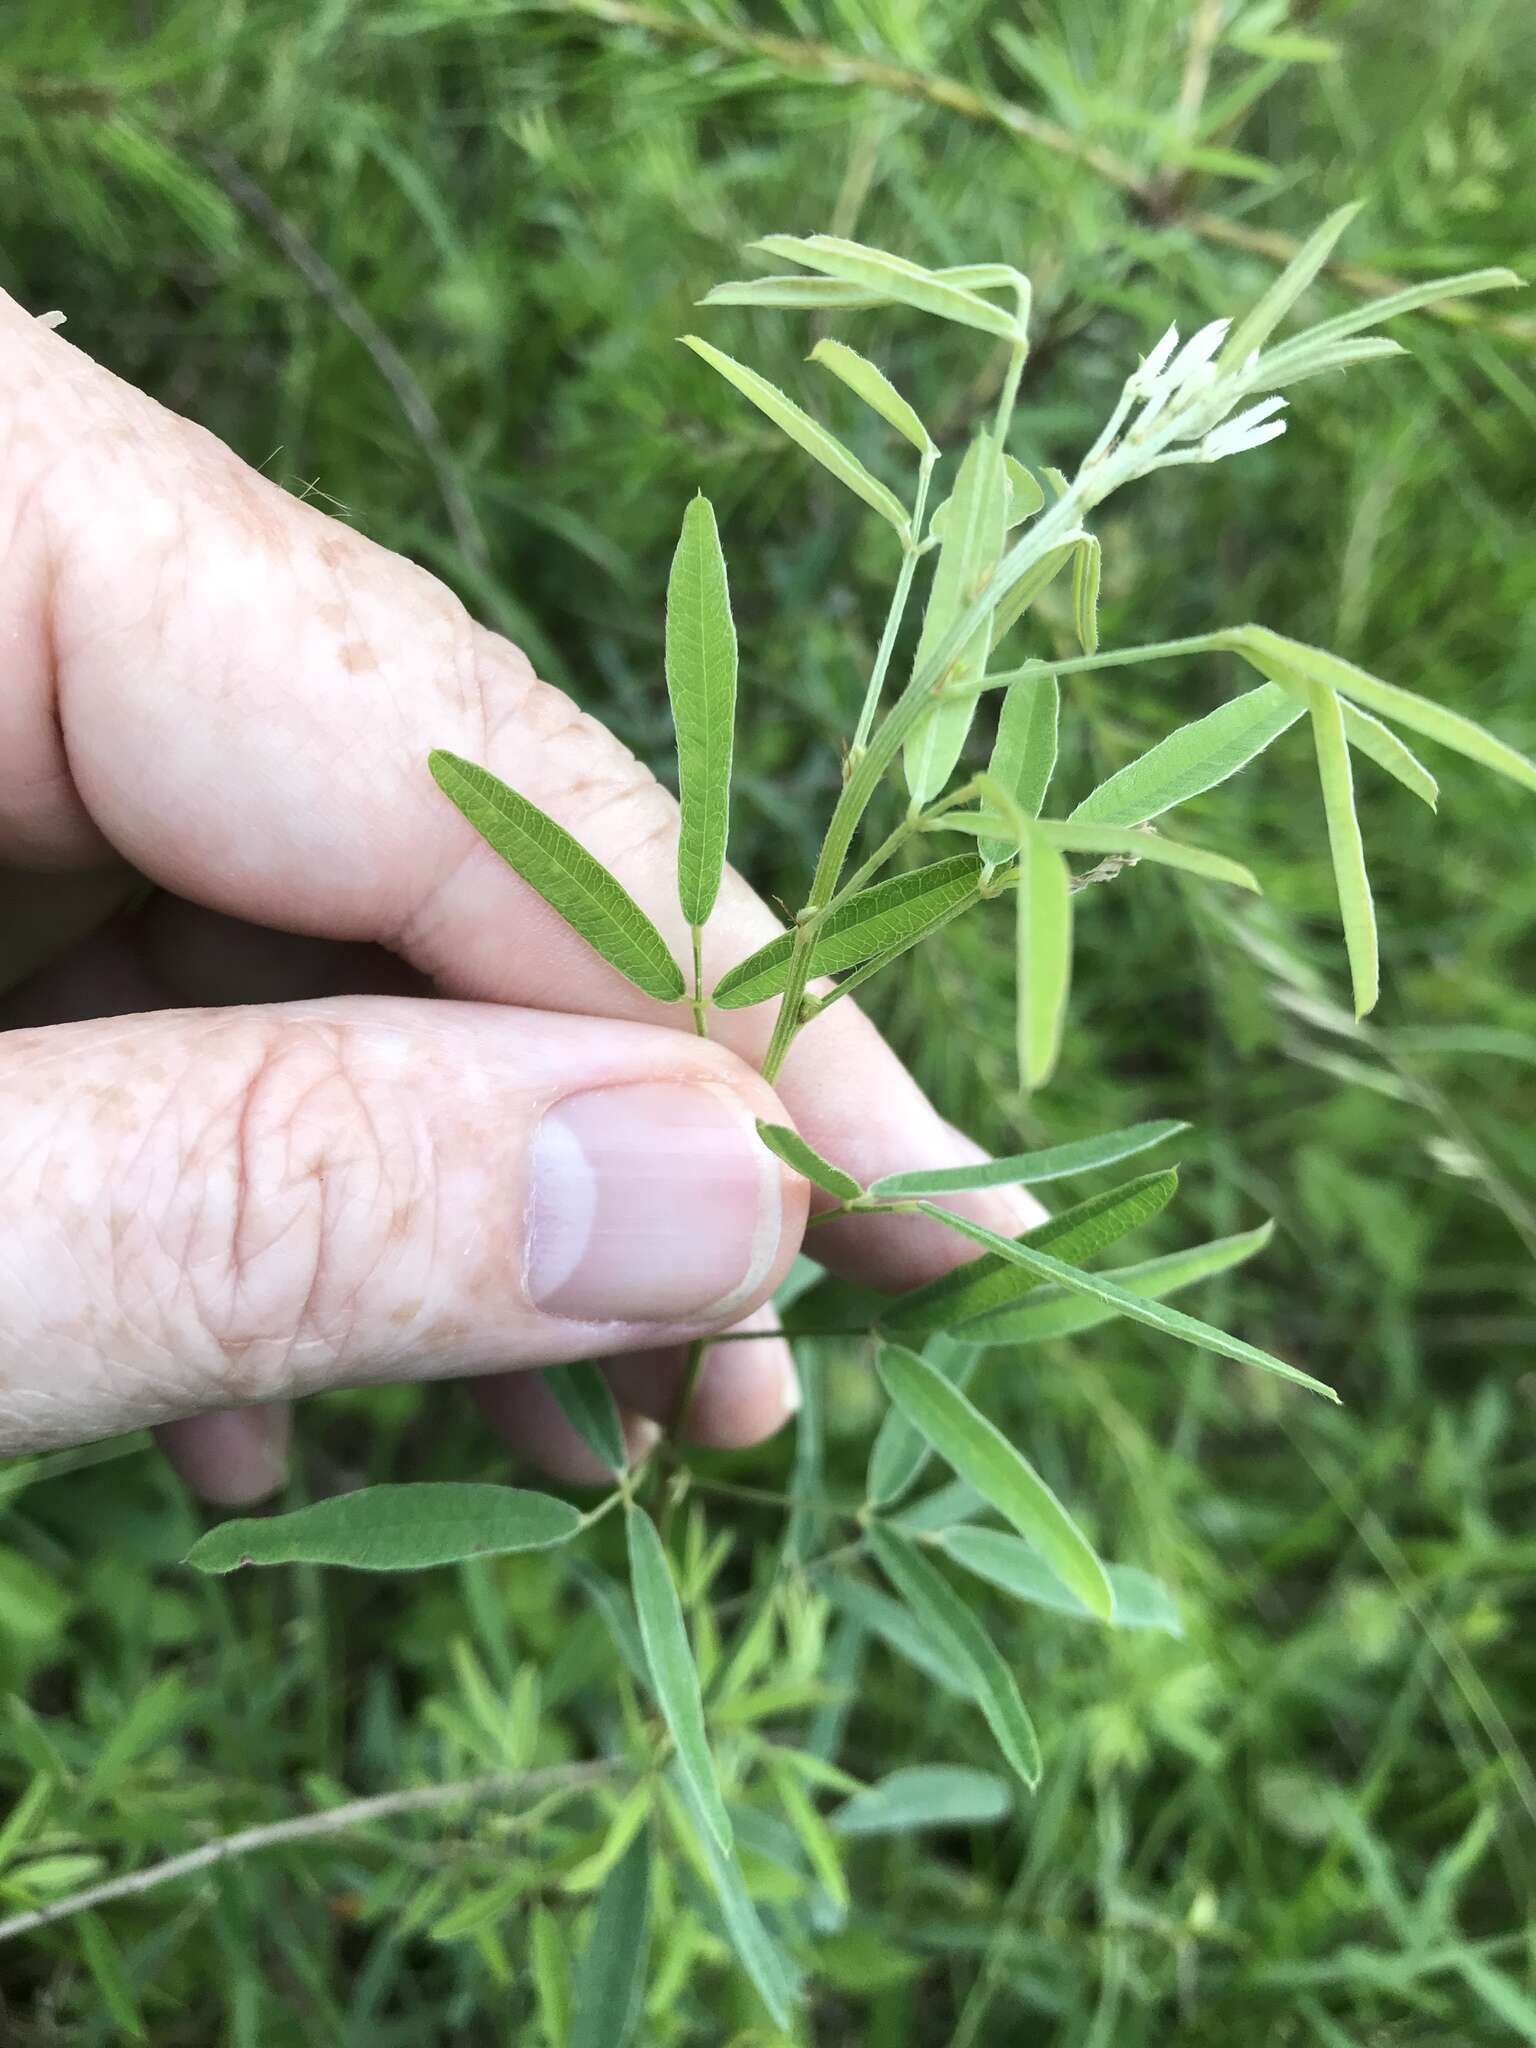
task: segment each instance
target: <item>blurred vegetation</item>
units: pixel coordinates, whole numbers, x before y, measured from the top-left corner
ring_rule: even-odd
[[[1020,453],[1055,461],[1090,436],[1133,356],[1165,325],[1237,310],[1273,273],[1272,244],[1362,196],[1346,264],[1400,278],[1497,262],[1535,268],[1536,20],[1524,0],[1402,7],[1396,0],[780,0],[372,0],[17,0],[0,47],[0,278],[30,306],[65,308],[72,338],[279,478],[436,569],[666,773],[660,594],[683,500],[701,485],[719,509],[743,633],[744,763],[732,854],[770,892],[803,878],[882,597],[881,538],[675,343],[756,232],[834,228],[936,264],[1001,256],[1034,276],[1038,341],[1023,390]],[[1048,1745],[1040,1798],[1005,1827],[856,1846],[853,1919],[818,1944],[805,2038],[825,2045],[1536,2042],[1536,1654],[1532,1647],[1536,1037],[1530,811],[1445,756],[1439,822],[1376,777],[1362,791],[1383,922],[1386,998],[1369,1033],[1337,1017],[1343,970],[1315,796],[1272,760],[1204,803],[1203,838],[1267,847],[1265,903],[1236,912],[1166,873],[1095,891],[1080,921],[1078,992],[1060,1080],[1028,1107],[1010,1091],[1004,933],[963,926],[873,1005],[953,1117],[1011,1148],[1165,1114],[1194,1120],[1178,1217],[1147,1251],[1276,1216],[1272,1251],[1200,1309],[1333,1379],[1348,1405],[1304,1404],[1123,1327],[989,1364],[983,1392],[1121,1556],[1178,1587],[1186,1638],[1116,1637],[995,1607]],[[537,1765],[582,1755],[613,1709],[604,1638],[555,1565],[536,1560],[380,1585],[300,1574],[210,1587],[176,1569],[197,1518],[146,1450],[0,1473],[0,1785],[34,1802],[0,1888],[7,1911],[308,1806],[488,1768],[474,1701],[487,1681]],[[1157,638],[1251,617],[1335,647],[1536,747],[1536,315],[1505,299],[1399,329],[1416,359],[1306,386],[1280,445],[1117,507],[1105,530],[1104,636]],[[541,1896],[579,1941],[588,1902],[561,1892],[496,1806],[404,1818],[244,1859],[0,1950],[0,2033],[21,2048],[102,2043],[536,2043],[525,1908]],[[398,1389],[323,1402],[300,1425],[310,1486],[361,1476],[495,1476],[499,1456],[450,1398]],[[985,1740],[876,1645],[863,1660],[839,1755],[864,1777],[935,1757],[988,1762]],[[1232,682],[1208,664],[1079,678],[1072,798]],[[777,2039],[696,1920],[663,1925],[647,2043]],[[920,404],[974,372],[975,341],[913,320],[888,365]],[[742,312],[711,315],[710,335],[794,385],[804,325]],[[831,1466],[855,1486],[876,1404],[857,1375],[829,1378]],[[580,1806],[545,1824],[567,1856],[601,1838]],[[774,1445],[734,1473],[778,1485],[791,1452]],[[500,1914],[473,1927],[455,1905],[504,1884]],[[732,1572],[745,1572],[755,1522],[741,1509]],[[1372,281],[1355,273],[1318,287],[1339,305]]]

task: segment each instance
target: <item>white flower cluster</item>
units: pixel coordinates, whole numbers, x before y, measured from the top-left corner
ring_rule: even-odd
[[[1143,442],[1156,438],[1160,446],[1198,443],[1170,459],[1213,462],[1260,446],[1285,432],[1286,422],[1275,417],[1287,404],[1283,397],[1272,395],[1230,418],[1226,416],[1248,388],[1257,359],[1257,350],[1241,365],[1237,376],[1226,375],[1216,359],[1232,326],[1229,319],[1217,319],[1198,329],[1180,348],[1177,326],[1171,325],[1125,385],[1126,411],[1139,403],[1141,410],[1126,438]]]

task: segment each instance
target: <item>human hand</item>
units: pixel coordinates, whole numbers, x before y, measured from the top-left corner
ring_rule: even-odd
[[[597,1476],[532,1366],[601,1356],[632,1431],[670,1412],[688,1340],[745,1318],[763,1337],[711,1351],[691,1419],[702,1441],[742,1445],[775,1430],[795,1403],[793,1365],[766,1306],[801,1243],[809,1190],[758,1142],[753,1117],[794,1122],[818,1149],[862,1177],[978,1156],[936,1113],[852,1002],[837,1005],[798,1041],[775,1094],[757,1075],[773,1006],[718,1016],[708,1043],[593,955],[440,796],[425,767],[434,745],[480,760],[558,819],[610,866],[678,948],[674,801],[630,754],[425,573],[260,477],[209,436],[127,387],[0,294],[0,622],[0,856],[42,904],[82,872],[135,870],[160,890],[0,1001],[0,1452],[33,1451],[149,1424],[190,1482],[226,1503],[258,1498],[283,1476],[289,1397],[365,1381],[468,1377],[490,1422],[559,1477]],[[818,1231],[817,1257],[881,1287],[914,1286],[956,1263],[956,1240],[928,1220],[870,1216]],[[773,934],[779,921],[731,874],[705,944],[707,981]],[[1027,1194],[1000,1190],[954,1203],[993,1228],[1014,1232],[1039,1215]]]

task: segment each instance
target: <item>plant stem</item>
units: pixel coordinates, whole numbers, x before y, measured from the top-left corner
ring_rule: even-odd
[[[696,1033],[700,1038],[708,1038],[706,1019],[707,1003],[703,995],[702,982],[702,928],[696,925],[691,928],[692,944],[693,986],[692,1007]]]
[[[848,757],[848,773],[853,771],[866,748],[921,550],[921,530],[933,465],[937,451],[923,456],[908,535],[900,569]]]

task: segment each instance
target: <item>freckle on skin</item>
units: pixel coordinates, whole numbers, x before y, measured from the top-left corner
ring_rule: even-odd
[[[351,674],[376,670],[379,666],[377,654],[363,642],[350,642],[342,647],[339,658],[342,667]]]
[[[404,1302],[391,1312],[389,1319],[392,1324],[404,1328],[415,1321],[420,1314],[423,1305],[420,1299]]]

